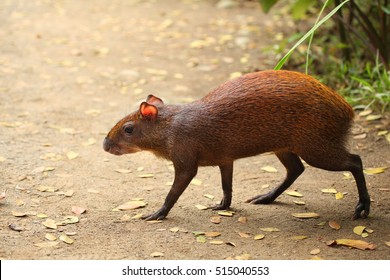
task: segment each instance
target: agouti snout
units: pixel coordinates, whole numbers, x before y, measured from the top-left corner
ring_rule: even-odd
[[[115,155],[133,153],[144,150],[152,152],[157,156],[172,160],[175,171],[174,182],[161,208],[153,214],[143,217],[148,220],[164,219],[196,174],[199,166],[219,166],[222,180],[223,198],[213,209],[227,209],[231,206],[232,194],[233,162],[237,159],[272,151],[286,168],[287,174],[283,182],[269,193],[253,197],[247,202],[267,204],[273,201],[294,182],[304,170],[300,157],[312,166],[331,171],[350,171],[353,175],[357,185],[359,200],[352,218],[368,217],[370,201],[363,172],[362,162],[359,156],[349,153],[345,147],[349,130],[353,119],[353,111],[350,105],[337,93],[310,76],[296,72],[271,70],[247,74],[223,84],[201,99],[185,105],[165,105],[161,99],[151,95],[140,105],[139,110],[125,117],[114,126],[108,134],[103,143],[104,150]]]

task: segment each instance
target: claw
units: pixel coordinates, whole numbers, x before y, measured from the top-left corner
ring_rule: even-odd
[[[361,218],[367,218],[369,214],[370,210],[370,200],[364,201],[360,201],[360,199],[356,207],[355,208],[355,212],[352,218],[354,220]]]
[[[152,214],[142,216],[141,219],[143,219],[147,221],[159,220],[163,220],[165,219],[167,214],[164,208],[164,207],[160,209],[159,210]]]

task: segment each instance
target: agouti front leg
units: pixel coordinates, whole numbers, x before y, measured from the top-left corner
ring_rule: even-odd
[[[168,214],[171,208],[172,208],[191,181],[195,176],[197,172],[197,167],[185,168],[185,169],[175,166],[175,178],[172,186],[167,196],[163,205],[159,210],[152,214],[148,215],[145,215],[141,218],[148,221],[151,220],[163,220]]]
[[[227,164],[219,166],[221,174],[222,187],[223,191],[223,197],[220,203],[216,205],[211,207],[211,209],[216,210],[224,210],[229,209],[230,205],[231,205],[232,195],[232,188],[233,168],[233,162]]]

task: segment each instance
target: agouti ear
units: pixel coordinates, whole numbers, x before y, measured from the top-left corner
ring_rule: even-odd
[[[159,98],[153,95],[148,95],[147,99],[146,100],[147,103],[157,106],[161,106],[164,105],[164,102]]]
[[[146,102],[142,102],[140,106],[140,107],[139,111],[142,117],[152,121],[156,120],[158,115],[158,111],[157,107],[153,105]]]

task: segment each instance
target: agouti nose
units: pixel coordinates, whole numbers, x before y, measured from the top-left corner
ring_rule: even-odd
[[[111,148],[112,144],[113,143],[111,139],[107,137],[106,136],[103,142],[103,149],[107,152],[109,152],[110,148]]]

